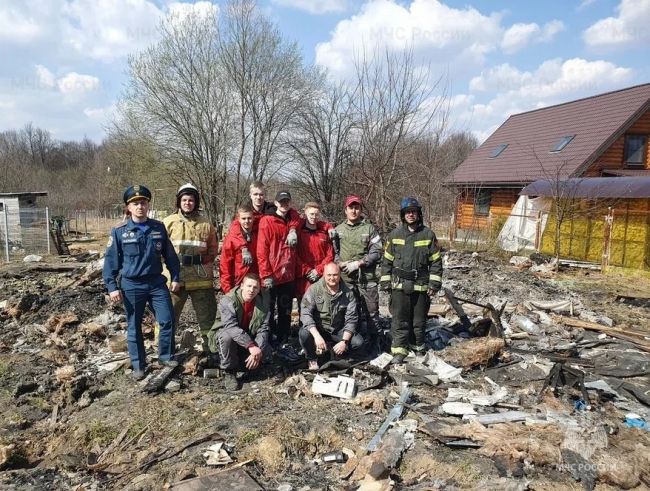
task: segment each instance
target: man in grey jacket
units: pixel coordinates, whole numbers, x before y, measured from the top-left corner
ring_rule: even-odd
[[[358,317],[356,300],[353,292],[347,284],[341,280],[341,274],[339,266],[335,263],[328,263],[324,268],[324,273],[322,278],[308,288],[301,302],[301,312],[300,319],[302,323],[299,333],[299,340],[308,361],[308,369],[313,370],[318,369],[318,356],[331,348],[334,354],[338,356],[345,354],[348,350],[355,351],[361,348],[364,342],[362,337],[357,331]]]
[[[224,380],[227,390],[236,390],[240,388],[235,372],[241,369],[252,371],[260,367],[265,352],[269,347],[269,331],[270,305],[267,292],[261,292],[259,276],[254,273],[249,273],[244,276],[241,284],[230,291],[220,300],[217,318],[208,336],[210,351],[219,353],[221,361],[221,367],[226,372]]]

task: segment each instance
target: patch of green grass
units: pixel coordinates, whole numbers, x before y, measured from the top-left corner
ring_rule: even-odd
[[[45,398],[38,396],[29,396],[26,400],[29,405],[38,409],[45,411],[49,411],[50,407],[49,402]]]
[[[237,443],[236,447],[241,448],[247,446],[253,443],[262,438],[263,435],[260,430],[252,428],[245,431],[238,437]]]
[[[10,371],[10,362],[7,360],[3,361],[0,361],[0,379],[4,378]]]
[[[107,425],[104,421],[98,420],[93,420],[90,424],[84,438],[84,443],[87,447],[91,447],[96,443],[102,446],[107,445],[111,442],[118,436],[119,432],[117,429]]]
[[[127,432],[126,439],[134,438],[143,431],[147,424],[144,420],[139,419],[132,421]]]

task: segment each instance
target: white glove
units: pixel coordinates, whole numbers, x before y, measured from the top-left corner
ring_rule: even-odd
[[[333,228],[328,230],[328,234],[331,241],[335,240],[338,236],[337,230]]]
[[[264,288],[269,289],[273,287],[274,285],[274,283],[273,278],[270,277],[263,280],[263,286]]]
[[[249,266],[253,264],[253,258],[249,251],[247,247],[243,247],[241,251],[242,253],[242,265],[247,266]]]
[[[349,274],[359,269],[360,265],[360,261],[351,261],[346,263],[343,267],[343,271],[348,274]]]
[[[291,228],[287,236],[286,240],[286,244],[290,247],[295,247],[297,244],[297,234],[295,229]]]

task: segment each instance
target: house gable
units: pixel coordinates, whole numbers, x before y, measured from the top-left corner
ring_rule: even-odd
[[[647,175],[650,171],[650,146],[646,142],[644,160],[643,166],[636,166],[626,165],[625,158],[625,144],[626,138],[630,136],[642,135],[646,137],[646,141],[650,139],[650,109],[648,109],[625,130],[588,168],[580,177],[593,177],[621,175]]]
[[[511,116],[457,168],[446,183],[454,185],[489,186],[508,184],[524,185],[541,178],[552,179],[566,178],[583,172],[582,167],[589,165],[603,153],[603,145],[610,147],[619,141],[609,142],[637,120],[650,101],[650,83]],[[559,151],[554,151],[559,143],[570,138],[568,144]],[[507,144],[502,152],[493,158],[495,149]]]

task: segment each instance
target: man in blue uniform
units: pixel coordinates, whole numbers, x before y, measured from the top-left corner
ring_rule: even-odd
[[[174,315],[169,291],[176,292],[180,290],[180,266],[179,261],[162,222],[148,218],[149,204],[152,194],[145,186],[137,185],[128,188],[125,192],[123,198],[128,210],[129,218],[111,231],[104,260],[103,278],[113,304],[124,301],[128,324],[127,344],[133,370],[132,377],[136,380],[144,379],[146,366],[146,356],[141,327],[145,306],[149,302],[160,328],[158,351],[160,363],[166,366],[176,366],[177,362],[173,360],[174,348]],[[162,259],[171,273],[171,287],[167,289],[166,280],[162,273]],[[119,274],[120,284],[116,281]]]

